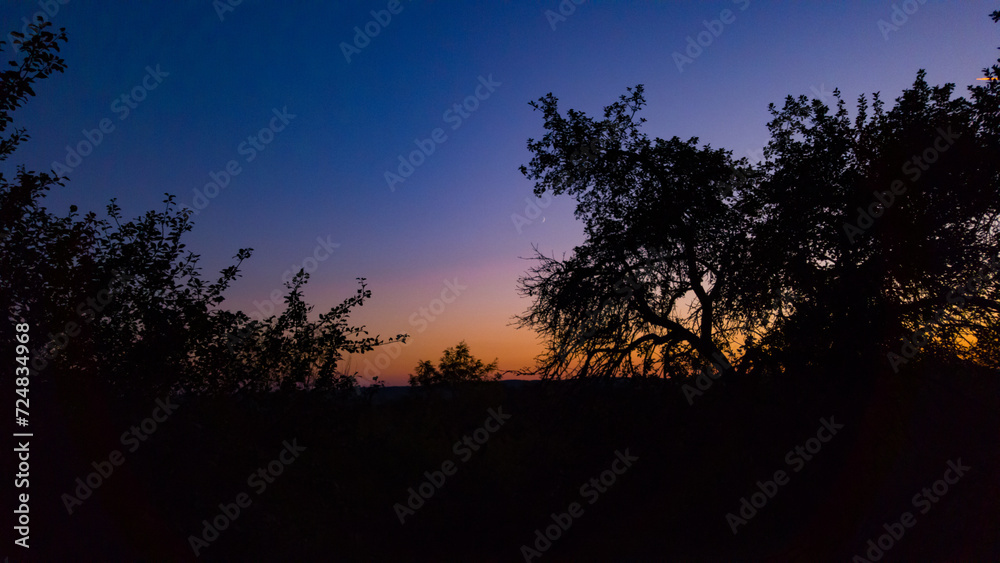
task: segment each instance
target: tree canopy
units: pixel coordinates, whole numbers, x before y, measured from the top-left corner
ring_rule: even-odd
[[[697,139],[651,140],[639,130],[645,119],[635,117],[645,103],[641,84],[605,110],[605,120],[597,121],[571,109],[565,118],[558,113],[557,99],[550,94],[532,105],[544,113],[547,133],[540,141],[528,140],[535,157],[521,172],[536,182],[535,193],[569,194],[578,200],[576,216],[584,222],[587,241],[565,262],[539,255],[539,265],[522,282],[522,293],[537,298],[536,305],[520,321],[552,339],[546,360],[545,371],[567,369],[572,358],[582,358],[576,374],[649,375],[677,365],[694,365],[700,357],[726,365],[726,337],[731,328],[718,308],[742,234],[739,229],[732,195],[736,185],[732,172],[743,163],[733,161],[729,152],[697,146]],[[581,162],[572,157],[583,146],[589,147],[589,158]],[[670,350],[669,355],[655,355],[656,350]],[[682,314],[682,303],[690,305]],[[641,358],[639,363],[623,360]]]
[[[817,99],[787,97],[781,109],[771,104],[770,140],[759,165],[733,159],[730,151],[699,145],[698,139],[651,139],[643,132],[644,86],[632,87],[597,120],[571,108],[563,116],[552,93],[530,103],[544,118],[545,136],[527,141],[533,157],[520,171],[535,184],[535,194],[568,195],[576,199],[576,217],[584,223],[585,241],[563,260],[536,252],[536,265],[519,280],[519,291],[533,301],[518,323],[544,335],[547,348],[539,360],[544,377],[679,377],[704,369],[737,373],[878,362],[897,370],[920,350],[996,365],[1000,303],[1000,222],[1000,89],[995,82],[969,87],[969,98],[953,97],[955,85],[928,86],[923,70],[887,111],[878,93],[859,97],[853,121],[838,90],[834,108]],[[995,65],[985,75],[998,76]]]

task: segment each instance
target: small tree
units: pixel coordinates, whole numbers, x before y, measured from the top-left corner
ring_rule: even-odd
[[[488,364],[472,356],[465,341],[461,341],[457,346],[445,350],[437,369],[429,360],[420,360],[416,368],[416,375],[410,375],[409,382],[411,386],[427,386],[441,384],[452,384],[468,382],[495,381],[500,379],[500,374],[496,372],[498,364],[497,359]]]
[[[371,295],[364,278],[357,278],[359,285],[356,294],[318,317],[318,321],[310,321],[308,315],[314,308],[302,300],[302,288],[310,275],[301,269],[287,284],[286,311],[256,322],[241,312],[235,313],[225,345],[217,347],[218,354],[203,372],[221,366],[230,366],[219,371],[231,378],[226,381],[205,383],[224,384],[225,388],[263,391],[278,387],[288,390],[297,388],[298,384],[326,391],[354,391],[358,374],[338,371],[338,366],[345,354],[362,354],[384,344],[406,341],[407,335],[401,334],[384,341],[380,336],[370,337],[364,326],[349,325],[349,314],[354,307],[361,307]],[[224,363],[227,359],[235,360],[231,365]]]

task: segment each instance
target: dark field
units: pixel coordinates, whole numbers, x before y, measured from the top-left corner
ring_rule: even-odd
[[[907,374],[877,376],[873,383],[845,385],[846,378],[820,374],[767,383],[718,380],[689,406],[680,386],[662,382],[601,384],[518,382],[476,385],[431,393],[386,389],[372,401],[339,399],[303,392],[223,399],[173,400],[178,407],[142,441],[120,434],[150,415],[157,403],[109,405],[96,396],[55,396],[38,402],[71,414],[45,413],[32,441],[32,551],[47,560],[194,560],[190,537],[206,534],[204,521],[219,518],[221,502],[235,517],[200,547],[199,559],[209,561],[523,561],[522,545],[539,550],[533,561],[845,561],[861,555],[888,530],[902,530],[880,561],[985,561],[1000,558],[1000,464],[998,458],[998,374],[925,365]],[[69,516],[59,495],[70,493],[116,449],[125,460]],[[426,471],[441,485],[401,522],[393,505],[408,503],[409,490],[427,481]],[[772,495],[733,533],[726,514],[740,515],[741,499],[760,491],[758,480]],[[959,460],[967,468],[941,496],[917,498]],[[569,527],[546,545],[534,533],[554,524],[552,513]],[[492,410],[508,420],[479,432],[480,446],[472,437]],[[251,474],[280,458],[270,483]],[[478,449],[453,445],[467,434]],[[843,426],[831,437],[821,419]],[[896,525],[906,511],[912,513],[911,527]],[[586,485],[611,469],[601,487]],[[240,509],[235,500],[243,492],[250,503]],[[627,450],[630,466],[614,461]],[[784,470],[784,484],[767,484]],[[436,474],[448,460],[452,475]],[[300,448],[294,458],[284,443]]]

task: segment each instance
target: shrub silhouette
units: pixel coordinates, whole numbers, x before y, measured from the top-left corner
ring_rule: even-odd
[[[358,292],[312,322],[307,315],[313,308],[302,301],[302,287],[309,278],[302,270],[287,283],[286,308],[280,315],[253,322],[244,312],[220,309],[226,288],[239,276],[239,265],[251,256],[252,248],[239,249],[236,264],[223,269],[214,283],[202,280],[197,255],[186,249],[180,238],[193,227],[190,209],[178,209],[173,195],[166,194],[163,211],[150,211],[132,221],[125,221],[114,198],[107,207],[108,219],[99,219],[93,211],[81,216],[74,205],[66,216],[56,216],[40,205],[52,186],[62,186],[65,179],[20,168],[13,183],[0,176],[0,270],[4,271],[2,294],[7,320],[0,329],[3,342],[13,341],[13,323],[29,322],[33,352],[32,377],[97,388],[119,397],[160,396],[171,393],[226,393],[295,388],[297,383],[337,392],[356,388],[356,374],[338,373],[337,366],[345,353],[363,353],[388,342],[405,341],[406,334],[386,341],[348,323],[349,312],[371,296],[361,277]],[[47,23],[31,24],[28,38],[12,33],[20,48],[10,69],[0,74],[0,133],[13,121],[10,113],[34,95],[30,84],[64,68],[64,60],[57,56],[60,42],[66,42],[65,30],[52,34]],[[28,135],[20,128],[0,140],[0,160],[6,160]]]
[[[491,372],[496,372],[498,364],[497,360],[487,364],[471,355],[468,345],[463,341],[454,347],[445,350],[437,367],[427,360],[420,361],[416,367],[416,374],[409,377],[410,386],[452,385],[461,383],[500,380],[500,374]]]

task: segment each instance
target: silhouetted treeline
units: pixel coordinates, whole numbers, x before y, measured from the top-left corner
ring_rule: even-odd
[[[285,311],[256,321],[243,312],[221,309],[225,292],[238,276],[240,263],[250,257],[252,249],[240,249],[234,257],[236,264],[222,270],[214,282],[201,278],[198,257],[180,241],[192,227],[190,209],[179,209],[173,195],[166,194],[163,211],[150,211],[135,220],[125,221],[114,199],[107,207],[107,220],[90,211],[82,215],[74,204],[64,216],[42,207],[46,191],[62,186],[67,179],[19,167],[15,179],[0,178],[0,265],[6,321],[0,329],[4,342],[12,342],[15,323],[28,323],[31,377],[39,381],[57,378],[68,385],[95,386],[117,396],[161,396],[180,393],[223,393],[293,389],[300,385],[333,392],[356,391],[356,375],[338,371],[338,363],[346,354],[367,352],[377,346],[405,338],[382,340],[347,322],[350,312],[371,297],[362,277],[356,294],[313,321],[307,317],[312,307],[302,301],[302,288],[309,276],[302,270],[286,283]],[[29,35],[11,34],[17,47],[10,70],[3,71],[0,98],[0,130],[8,133],[0,142],[0,160],[7,160],[28,135],[22,128],[9,131],[12,111],[34,96],[31,84],[65,68],[58,47],[67,40],[65,30],[53,34],[48,23],[31,25]]]
[[[535,183],[535,195],[569,195],[577,200],[576,214],[585,224],[586,241],[563,260],[537,253],[537,265],[520,280],[520,291],[533,302],[519,323],[544,335],[548,346],[540,367],[548,377],[686,377],[699,372],[749,374],[803,373],[834,364],[848,373],[888,366],[895,371],[923,358],[942,357],[1000,368],[1000,88],[993,80],[969,88],[968,98],[954,97],[954,85],[929,86],[923,70],[889,109],[878,94],[859,97],[852,119],[837,89],[830,107],[821,99],[787,97],[781,109],[771,104],[770,139],[760,164],[734,159],[729,151],[698,146],[698,139],[650,139],[641,129],[646,101],[641,84],[606,108],[600,121],[574,109],[563,115],[551,93],[530,104],[544,116],[545,135],[527,142],[534,157],[520,171]],[[986,77],[998,77],[1000,66],[984,69]]]

